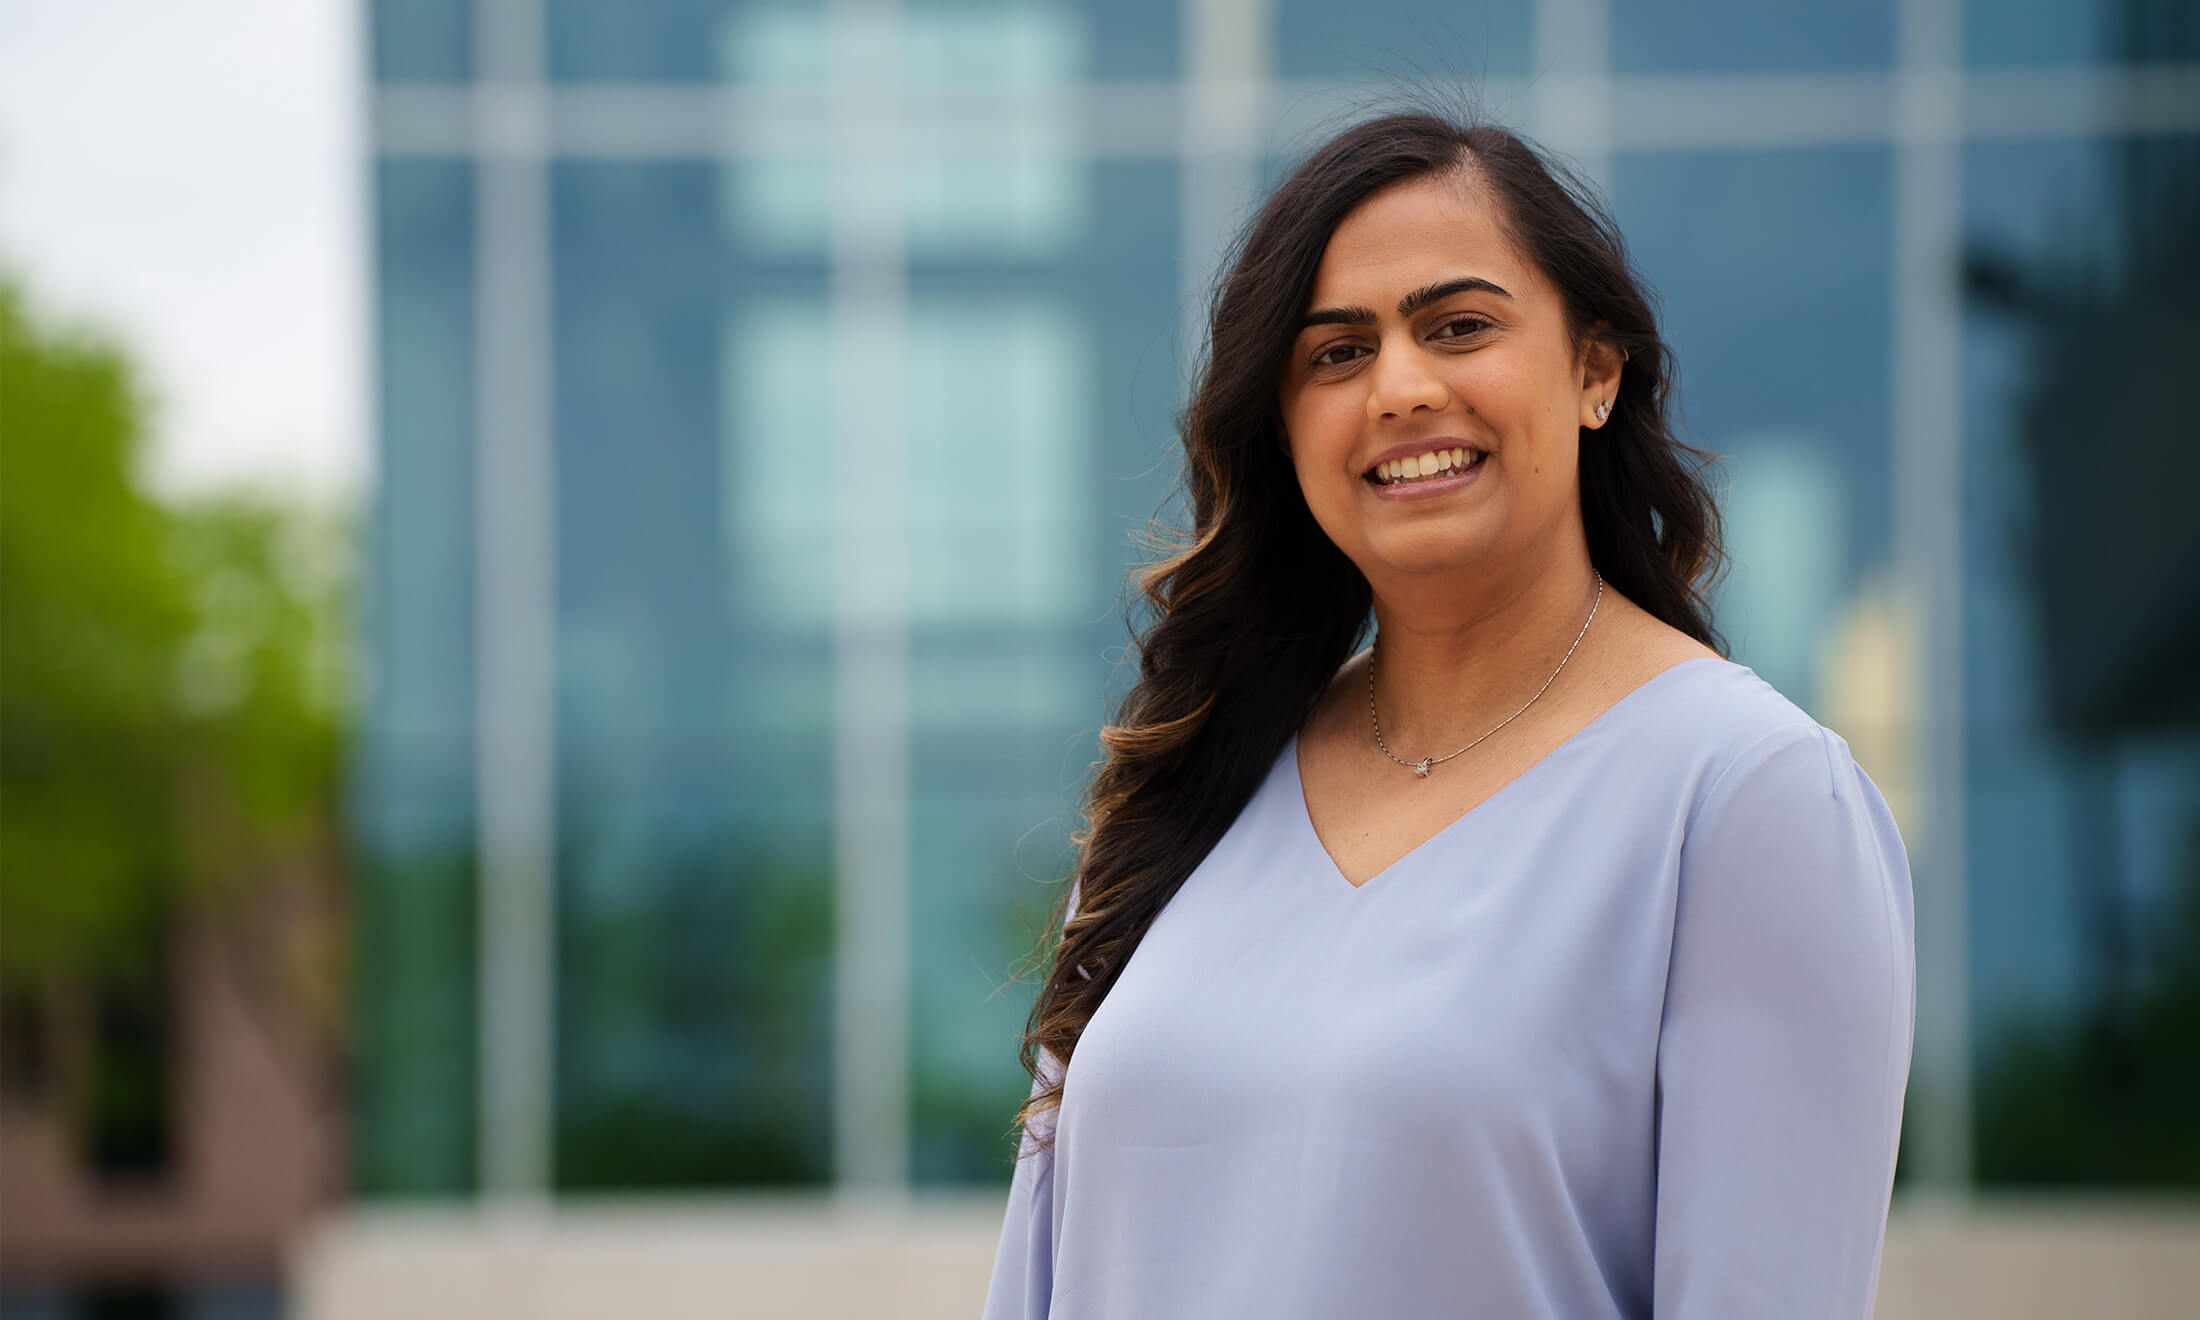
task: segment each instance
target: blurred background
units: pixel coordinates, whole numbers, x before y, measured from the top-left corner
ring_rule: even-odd
[[[833,0],[0,1],[0,1314],[31,1318],[977,1314],[1001,1221],[1038,941],[1122,668],[1132,535],[1168,503],[1198,312],[1223,245],[1303,149],[1412,82],[1527,132],[1596,179],[1666,308],[1690,439],[1720,453],[1734,555],[1717,615],[1736,655],[1849,741],[1898,814],[1916,879],[1920,1005],[1881,1316],[2186,1316],[2200,1288],[2200,607],[2200,452],[2190,399],[2200,347],[2200,11],[2182,0]]]

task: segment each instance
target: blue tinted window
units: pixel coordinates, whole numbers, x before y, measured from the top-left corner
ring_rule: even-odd
[[[473,168],[466,160],[385,159],[376,163],[375,236],[378,471],[372,541],[376,667],[369,695],[370,751],[387,742],[398,761],[376,791],[417,792],[425,803],[446,802],[449,788],[471,784],[474,643],[472,577],[451,574],[451,565],[472,562],[474,542],[474,339]]]
[[[2200,57],[2200,28],[2191,5],[2174,0],[2158,0],[2154,3],[2120,3],[2116,0],[2005,0],[1991,5],[1974,3],[1964,6],[1965,60],[1975,68],[1994,69],[2121,62],[2139,64],[2188,62]]]
[[[1060,595],[984,621],[917,627],[910,639],[911,757],[912,1176],[925,1184],[1004,1180],[1010,1172],[1002,1126],[1030,1086],[1015,1057],[1031,987],[1009,983],[1068,871],[1066,845],[1115,672],[1107,658],[1125,642],[1120,593],[1135,551],[1128,533],[1155,513],[1176,461],[1172,414],[1181,401],[1176,370],[1178,169],[1157,163],[1095,165],[1087,236],[1046,263],[937,257],[916,261],[909,274],[912,305],[1048,309],[1046,319],[1069,317],[1082,343],[1081,385],[1045,390],[1039,414],[996,443],[1012,446],[1076,440],[1054,460],[1068,500],[1078,508],[1065,527],[1072,550]],[[983,410],[978,401],[1012,397],[995,389],[969,393],[960,411]],[[1057,554],[1052,533],[1031,540],[1035,552]],[[957,504],[996,498],[980,489],[956,498]],[[1002,366],[1010,357],[995,350],[982,355]]]
[[[794,0],[635,0],[611,6],[588,0],[547,0],[545,10],[550,77],[565,82],[707,83],[738,74],[740,61],[728,59],[727,42],[738,42],[747,22],[797,19],[824,22],[826,6]],[[910,0],[899,8],[899,23],[916,28],[1038,20],[1090,33],[1090,69],[1094,77],[1111,80],[1152,80],[1178,73],[1180,7],[1172,0],[1086,0],[1028,3],[1005,0]]]
[[[1965,63],[1972,67],[1992,69],[2032,66],[2066,66],[2112,59],[2116,48],[2116,11],[2126,7],[2103,0],[2001,0],[1992,4],[1971,3],[1963,6]]]
[[[1286,78],[1354,80],[1398,77],[1447,79],[1528,73],[1533,61],[1533,0],[1386,0],[1382,3],[1353,5],[1327,0],[1277,0],[1274,17],[1277,73]]]
[[[2189,1124],[2190,1090],[2167,1063],[2188,1048],[2193,987],[2200,960],[2200,886],[2191,803],[2200,800],[2200,740],[2172,714],[2193,701],[2189,649],[2171,620],[2192,615],[2190,582],[2200,561],[2186,494],[2199,479],[2182,376],[2161,354],[2187,326],[2195,290],[2186,237],[2200,225],[2200,139],[1983,144],[1963,151],[1964,679],[1966,706],[1971,1005],[1977,1174],[1986,1184],[2194,1182],[2200,1164],[2159,1156]],[[2113,1083],[2100,1077],[2104,1047],[2126,1061]]]
[[[1777,152],[1625,153],[1614,161],[1613,201],[1637,261],[1666,299],[1664,329],[1677,361],[1687,439],[1724,456],[1736,568],[1726,581],[1718,619],[1739,659],[1814,712],[1842,683],[1838,638],[1873,606],[1863,593],[1863,570],[1888,555],[1890,528],[1891,155],[1881,148]]]
[[[1032,998],[1030,985],[1013,984],[1013,970],[1030,954],[1047,910],[1069,869],[1068,839],[1085,748],[1058,732],[988,721],[965,735],[942,729],[914,748],[911,813],[911,991],[908,1020],[912,1050],[912,1178],[926,1184],[1006,1181],[1003,1116],[1012,1114],[1030,1084],[1015,1060],[1016,1046]],[[989,650],[1013,667],[1089,689],[1091,662],[1064,643],[1012,643],[1000,651],[972,637],[956,645],[926,645],[913,677],[921,691],[924,670],[941,671]]]
[[[907,309],[896,416],[901,442],[901,479],[893,491],[906,548],[898,567],[904,607],[915,623],[1064,623],[1075,618],[1091,568],[1087,558],[1092,397],[1090,330],[1076,310],[1054,300],[967,297],[913,300]],[[830,436],[819,436],[820,402],[836,392],[836,328],[821,302],[755,302],[729,331],[725,366],[736,467],[728,482],[743,590],[774,623],[828,629],[834,613],[836,563],[828,548],[813,544],[821,513],[818,473],[833,463]],[[991,681],[978,683],[966,696],[981,702]],[[1005,681],[994,696],[1005,702],[1018,686]],[[882,509],[860,517],[871,523],[888,514]],[[967,718],[959,699],[949,719]]]
[[[1091,204],[1087,164],[1071,154],[1082,139],[1074,90],[1090,55],[1084,30],[1058,10],[925,12],[903,15],[892,33],[880,22],[830,30],[823,12],[776,9],[744,15],[727,28],[725,63],[735,80],[760,89],[811,92],[833,77],[832,62],[886,63],[903,90],[915,98],[942,93],[1002,96],[1003,113],[972,116],[905,115],[898,128],[888,188],[877,186],[878,163],[835,159],[816,126],[793,116],[766,119],[751,130],[758,153],[727,166],[725,202],[729,223],[754,250],[823,257],[839,207],[844,221],[855,207],[875,206],[875,221],[897,226],[910,253],[957,252],[1030,258],[1055,255],[1079,238]]]
[[[359,1067],[354,1074],[355,1178],[369,1196],[460,1192],[474,1182],[476,927],[474,785],[475,659],[473,406],[473,171],[466,161],[382,160],[374,174],[378,472],[366,545],[364,629],[369,674],[356,752],[354,839],[360,861],[354,904]]]
[[[371,0],[368,16],[372,76],[379,81],[396,83],[465,81],[472,76],[472,5],[448,0]]]
[[[1895,57],[1895,0],[1849,0],[1836,4],[1815,0],[1698,0],[1684,5],[1658,0],[1613,0],[1611,7],[1611,59],[1615,72],[1665,74],[1749,71],[1880,69],[1891,66]]]
[[[818,472],[831,443],[823,364],[830,327],[823,254],[757,243],[724,205],[725,170],[703,160],[679,164],[566,163],[554,170],[559,642],[559,1184],[567,1188],[806,1180],[826,1175],[826,981],[832,924],[833,577]],[[1151,513],[1168,473],[1156,461],[1175,399],[1176,167],[1078,164],[1091,175],[1086,222],[1072,240],[1033,251],[918,244],[908,269],[901,422],[911,476],[898,515],[908,532],[912,937],[912,1169],[921,1182],[1002,1177],[1001,1121],[1024,1091],[1013,1038],[1029,1000],[998,990],[1028,946],[1038,880],[1063,875],[1061,817],[1075,805],[1121,626],[1112,608],[1132,549],[1124,531]]]
[[[715,56],[725,21],[741,12],[758,7],[756,0],[627,0],[615,5],[593,0],[545,0],[544,13],[548,77],[559,82],[710,83],[720,76]]]
[[[730,308],[753,298],[822,291],[822,273],[774,276],[739,264],[719,225],[717,167],[696,163],[564,163],[553,170],[559,931],[557,1185],[566,1189],[808,1182],[828,1176],[826,979],[831,937],[829,648],[823,635],[790,635],[749,614],[728,553],[728,472],[719,330]],[[811,554],[817,538],[807,530],[781,553]]]
[[[1092,76],[1099,80],[1118,81],[1166,80],[1186,75],[1181,52],[1182,0],[1077,0],[1067,7],[1077,13],[1092,36]]]

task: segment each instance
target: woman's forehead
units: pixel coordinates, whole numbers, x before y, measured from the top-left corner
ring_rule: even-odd
[[[1373,194],[1345,217],[1331,234],[1316,272],[1310,305],[1376,300],[1378,305],[1394,303],[1399,295],[1432,283],[1476,275],[1522,295],[1532,277],[1501,222],[1494,200],[1484,187],[1455,176],[1406,180]]]

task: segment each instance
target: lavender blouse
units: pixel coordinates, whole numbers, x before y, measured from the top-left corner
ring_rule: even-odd
[[[1331,1320],[1866,1317],[1872,1312],[1912,1043],[1915,986],[1912,881],[1893,815],[1846,745],[1743,665],[1703,656],[1655,675],[1505,787],[1357,889],[1343,878],[1313,831],[1300,784],[1295,735],[1235,821],[1159,915],[1083,1033],[1067,1075],[1054,1149],[1018,1161],[989,1287],[984,1320]]]

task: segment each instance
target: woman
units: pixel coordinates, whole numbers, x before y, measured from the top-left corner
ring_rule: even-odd
[[[1182,420],[1194,536],[1142,581],[1156,614],[1091,788],[1077,877],[1023,1053],[1035,1080],[985,1314],[991,1320],[1433,1317],[1867,1317],[1872,1308],[1913,1034],[1912,895],[1904,848],[1882,797],[1840,739],[1720,650],[1701,593],[1719,553],[1717,508],[1667,420],[1670,357],[1610,219],[1506,131],[1401,114],[1354,127],[1314,152],[1258,213],[1213,303],[1207,365]]]

